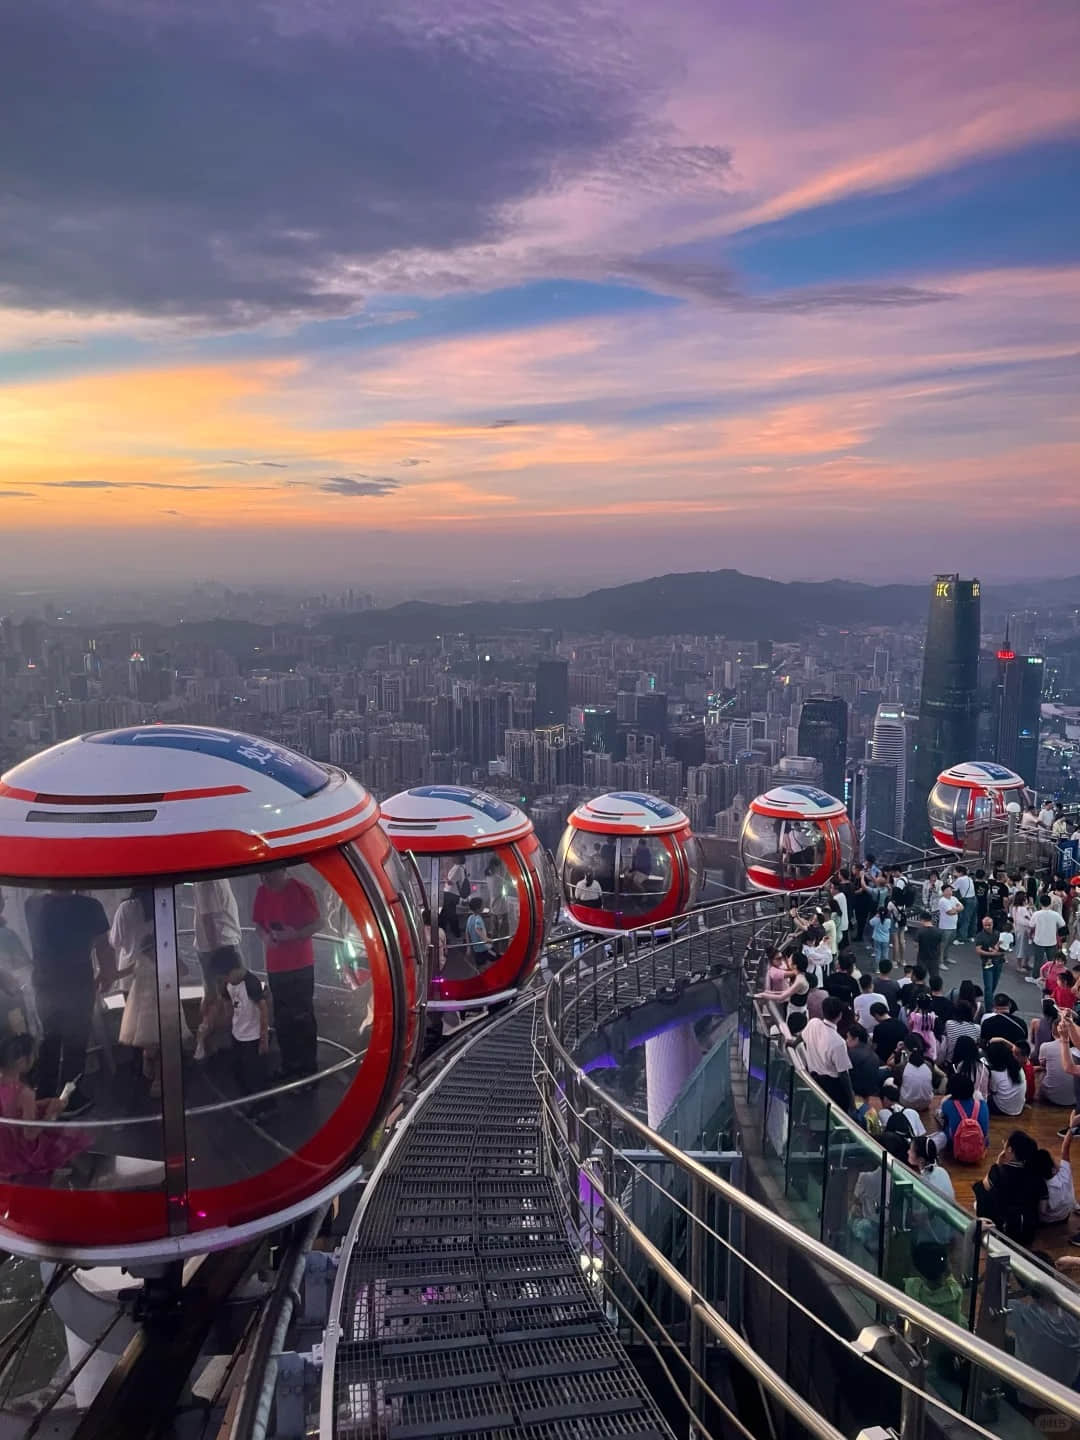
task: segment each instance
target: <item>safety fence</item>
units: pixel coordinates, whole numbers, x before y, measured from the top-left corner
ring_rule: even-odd
[[[1048,1365],[1048,1351],[1031,1347],[1039,1333],[1080,1334],[1080,1294],[1061,1277],[934,1191],[887,1154],[816,1087],[789,1046],[781,1018],[750,1000],[763,947],[782,939],[791,925],[783,908],[770,900],[742,899],[688,914],[661,934],[645,931],[594,946],[565,965],[549,986],[534,1042],[547,1156],[582,1246],[582,1263],[624,1333],[652,1351],[697,1433],[854,1435],[886,1425],[906,1440],[932,1434],[1029,1436],[1073,1432],[1080,1424],[1080,1394],[1020,1357]],[[688,1152],[611,1094],[581,1055],[604,1049],[595,1040],[658,999],[708,984],[740,1020],[729,1073],[738,1144]]]

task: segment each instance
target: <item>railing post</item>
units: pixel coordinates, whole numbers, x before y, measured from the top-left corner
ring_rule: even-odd
[[[819,1237],[824,1244],[826,1240],[826,1219],[828,1195],[829,1165],[829,1146],[831,1122],[831,1103],[826,1105],[824,1114],[825,1120],[821,1180],[821,1194],[820,1199],[821,1211],[819,1227]]]
[[[771,1094],[770,1079],[770,1071],[772,1032],[766,1027],[765,1032],[765,1047],[763,1093],[761,1144],[762,1155],[766,1155],[766,1149],[768,1130],[768,1119]],[[755,1028],[758,1020],[756,1007],[752,1007],[751,1014],[751,1026]]]
[[[689,1320],[689,1359],[691,1371],[691,1385],[690,1400],[692,1412],[700,1419],[703,1415],[704,1391],[698,1377],[707,1380],[705,1372],[706,1356],[706,1335],[705,1328],[698,1314],[694,1301],[707,1299],[704,1293],[706,1280],[705,1251],[705,1222],[707,1199],[704,1183],[696,1176],[691,1180],[688,1246],[688,1277],[692,1290]]]
[[[567,1107],[567,1147],[569,1167],[568,1184],[569,1193],[568,1198],[575,1231],[580,1241],[582,1224],[580,1197],[581,1173],[580,1134],[578,1118],[577,1078],[572,1071],[564,1077],[564,1089]]]
[[[925,1390],[927,1365],[926,1354],[927,1338],[910,1321],[904,1320],[902,1330],[903,1338],[910,1351],[910,1358],[906,1357],[910,1380],[915,1388],[902,1387],[898,1440],[924,1440],[927,1404]]]
[[[983,1264],[982,1299],[975,1333],[998,1349],[1006,1349],[1011,1257],[1008,1253],[990,1254],[988,1249]],[[967,1365],[968,1376],[963,1403],[963,1413],[974,1420],[1001,1394],[1000,1387],[980,1368]],[[977,1280],[982,1227],[979,1221],[976,1226],[976,1244],[973,1281]]]

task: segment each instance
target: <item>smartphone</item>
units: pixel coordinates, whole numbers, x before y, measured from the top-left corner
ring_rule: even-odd
[[[63,1086],[58,1099],[64,1102],[68,1101],[77,1088],[78,1080],[74,1079],[69,1081]]]

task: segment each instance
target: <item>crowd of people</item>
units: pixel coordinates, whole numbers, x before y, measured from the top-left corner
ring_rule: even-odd
[[[783,947],[767,953],[765,989],[759,995],[785,1006],[788,1029],[817,1085],[946,1199],[954,1199],[951,1177],[941,1161],[947,1156],[958,1165],[987,1167],[973,1188],[977,1213],[1026,1246],[1034,1243],[1041,1227],[1066,1222],[1077,1207],[1070,1158],[1073,1135],[1080,1130],[1080,889],[1062,883],[1040,884],[1030,872],[988,874],[961,864],[917,882],[899,869],[881,869],[870,858],[839,873],[828,889],[828,900],[808,918],[793,910],[794,933]],[[1051,1155],[1022,1126],[1022,1116],[1030,1105],[1055,1105],[1061,1109],[1060,1150]],[[1029,981],[1043,988],[1042,1014],[1026,1023],[1003,983],[1008,965],[1017,985]],[[984,984],[966,980],[950,987],[945,976],[957,959],[956,945],[974,945]],[[990,1115],[1010,1116],[1018,1122],[990,1164]]]

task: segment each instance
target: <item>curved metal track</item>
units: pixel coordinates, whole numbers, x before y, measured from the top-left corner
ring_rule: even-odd
[[[321,1435],[339,1440],[426,1440],[430,1437],[478,1435],[497,1440],[600,1440],[606,1437],[669,1440],[671,1433],[587,1286],[554,1184],[542,1174],[539,1098],[532,1076],[533,1005],[527,1004],[484,1029],[418,1105],[369,1187],[337,1290],[336,1341],[329,1346]]]

